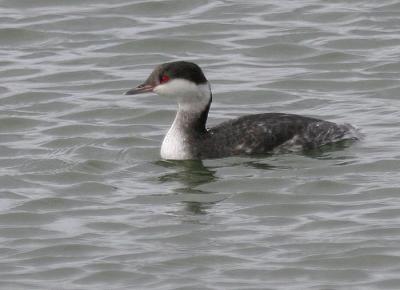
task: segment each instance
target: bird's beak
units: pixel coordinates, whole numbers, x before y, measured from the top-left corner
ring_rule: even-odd
[[[152,92],[154,88],[154,86],[146,84],[144,84],[137,86],[137,87],[130,90],[126,92],[125,91],[125,95],[131,95],[140,94],[148,92]]]

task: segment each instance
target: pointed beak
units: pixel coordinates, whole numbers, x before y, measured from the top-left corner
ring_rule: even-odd
[[[137,87],[130,90],[126,92],[125,91],[125,95],[133,95],[145,93],[150,92],[152,92],[154,88],[154,86],[145,84],[144,84],[137,86]]]

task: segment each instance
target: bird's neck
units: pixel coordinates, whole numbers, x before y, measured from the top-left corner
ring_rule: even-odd
[[[165,159],[183,160],[186,159],[196,159],[196,155],[195,148],[197,148],[198,143],[201,143],[203,139],[207,137],[206,124],[209,106],[202,112],[195,111],[193,112],[180,109],[177,113],[174,121],[164,138],[161,148],[161,157]]]
[[[197,90],[186,96],[178,98],[178,110],[172,127],[177,127],[183,132],[188,134],[196,132],[197,133],[202,133],[206,132],[206,123],[208,115],[212,100],[212,95],[210,86],[207,82],[206,84],[197,86]]]
[[[178,110],[171,128],[179,129],[183,134],[192,134],[196,133],[201,134],[206,132],[206,124],[209,112],[210,104],[208,104],[202,111],[198,110],[188,110],[179,108]]]
[[[203,139],[207,137],[206,123],[212,99],[212,95],[210,85],[206,83],[199,85],[183,80],[175,80],[163,85],[158,86],[158,92],[167,95],[176,96],[178,100],[178,109],[173,123],[163,141],[161,148],[161,156],[165,159],[189,159],[196,158],[196,149]]]
[[[161,146],[161,154],[162,158],[167,159],[183,160],[184,159],[196,159],[195,147],[196,149],[199,142],[200,144],[204,138],[207,138],[206,124],[209,110],[211,103],[211,93],[209,102],[201,111],[197,105],[196,109],[191,109],[186,106],[179,106],[178,110],[173,123],[166,135]]]

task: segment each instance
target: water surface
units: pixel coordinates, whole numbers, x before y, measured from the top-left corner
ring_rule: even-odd
[[[61,1],[39,0],[1,0],[0,8],[0,289],[7,289],[242,289],[398,289],[400,284],[400,132],[399,94],[400,88],[400,4],[396,1],[214,1],[172,0],[168,1],[102,0]],[[161,160],[159,156],[160,143],[174,116],[176,103],[153,95],[125,96],[123,92],[143,81],[157,63],[182,59],[198,62],[213,85],[214,100],[210,114],[210,125],[241,115],[262,112],[285,112],[302,114],[355,125],[365,134],[365,138],[353,146],[308,154],[285,154],[251,158],[238,157],[199,161],[174,162]]]

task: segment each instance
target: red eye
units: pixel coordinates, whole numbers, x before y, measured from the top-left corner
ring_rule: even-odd
[[[161,78],[160,83],[164,83],[169,81],[170,79],[167,75],[163,75]]]

